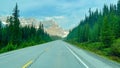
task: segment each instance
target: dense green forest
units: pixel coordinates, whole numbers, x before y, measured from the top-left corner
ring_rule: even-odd
[[[119,0],[117,4],[118,5],[115,5],[111,4],[110,6],[104,5],[103,9],[101,10],[103,11],[99,11],[97,8],[94,12],[89,9],[89,16],[85,16],[85,19],[81,21],[79,25],[72,30],[70,32],[66,39],[68,40],[66,41],[70,41],[74,43],[77,43],[78,46],[81,47],[85,48],[106,56],[118,61],[118,58],[120,62],[120,0]]]
[[[46,42],[51,41],[51,40],[50,36],[44,31],[43,23],[42,25],[40,22],[38,30],[34,25],[28,26],[27,25],[23,27],[24,26],[21,26],[19,19],[19,12],[17,4],[16,5],[11,16],[9,18],[8,16],[6,23],[7,21],[8,25],[3,26],[1,20],[0,23],[0,52],[4,52],[9,51],[16,49],[25,47],[30,46],[37,44],[43,43]]]

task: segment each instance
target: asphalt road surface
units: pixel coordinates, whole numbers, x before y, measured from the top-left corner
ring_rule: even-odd
[[[51,42],[48,43],[35,46],[25,48],[9,52],[1,54],[0,57],[0,68],[120,68],[120,64],[98,56],[89,52],[76,47],[69,44],[63,41],[59,40]]]

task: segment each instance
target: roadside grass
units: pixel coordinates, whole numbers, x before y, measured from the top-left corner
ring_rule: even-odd
[[[104,44],[103,44],[100,42],[89,42],[81,43],[70,41],[66,41],[69,42],[71,44],[72,44],[80,48],[84,49],[88,51],[90,51],[103,57],[104,58],[108,58],[109,59],[120,63],[120,39],[116,39],[118,40],[115,40],[111,47],[107,48],[104,48]]]
[[[8,43],[7,46],[6,46],[1,49],[0,48],[0,53],[3,53],[15,50],[24,48],[37,45],[38,44],[42,44],[47,42],[43,41],[37,42],[30,40],[28,41],[23,42],[19,45],[13,45],[12,43]]]

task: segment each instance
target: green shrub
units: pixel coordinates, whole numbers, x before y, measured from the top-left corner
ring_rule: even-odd
[[[120,42],[116,42],[118,43],[114,43],[111,47],[112,51],[111,53],[112,55],[120,57]]]
[[[17,45],[13,45],[12,43],[8,43],[8,45],[6,47],[2,48],[0,52],[5,52],[9,51],[14,50],[17,48]]]

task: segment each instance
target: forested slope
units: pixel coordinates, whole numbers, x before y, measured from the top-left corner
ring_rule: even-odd
[[[39,28],[36,28],[34,25],[34,24],[30,26],[27,26],[27,25],[23,27],[24,26],[21,26],[19,19],[19,12],[17,4],[16,5],[11,16],[8,17],[6,22],[9,23],[3,27],[2,24],[2,22],[0,22],[0,52],[12,51],[10,50],[12,50],[21,48],[34,45],[37,44],[43,43],[46,42],[51,41],[51,39],[49,35],[44,31],[44,27],[43,24],[40,23],[39,26]]]
[[[119,0],[117,4],[118,5],[115,5],[111,4],[110,6],[104,5],[102,12],[101,10],[100,12],[97,8],[95,12],[91,11],[91,9],[89,9],[89,16],[86,16],[84,20],[82,20],[78,26],[73,29],[67,37],[67,41],[70,41],[74,43],[78,43],[78,46],[87,48],[88,49],[94,51],[94,52],[99,51],[106,56],[111,56],[112,58],[112,59],[116,59],[117,60],[116,58],[117,58],[120,59],[120,40],[119,42],[120,34],[120,0]],[[114,58],[112,57],[116,57],[115,58]]]

